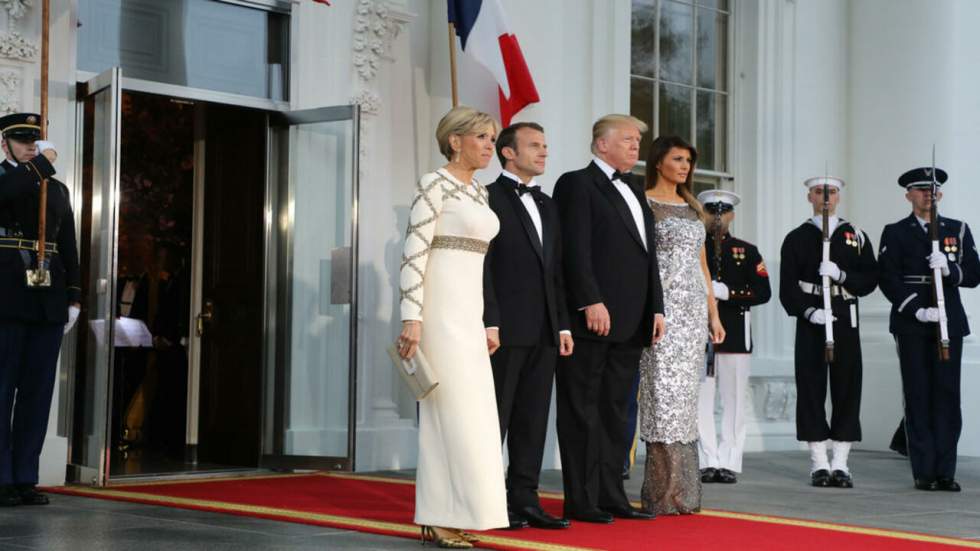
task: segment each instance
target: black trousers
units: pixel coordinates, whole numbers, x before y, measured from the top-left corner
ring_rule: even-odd
[[[577,338],[573,355],[560,358],[556,374],[557,388],[557,429],[561,454],[566,516],[608,507],[620,508],[630,506],[623,486],[622,471],[627,452],[626,429],[630,389],[638,368],[642,347],[636,344],[600,342]]]
[[[905,423],[908,453],[915,479],[930,481],[940,478],[955,478],[957,446],[962,427],[960,400],[960,375],[963,337],[950,337],[950,360],[943,362],[939,358],[935,336],[896,335],[900,362],[905,406]]]
[[[834,361],[828,364],[825,360],[825,335],[823,327],[802,319],[797,322],[795,348],[795,375],[797,390],[796,424],[798,441],[815,442],[829,439],[842,442],[861,441],[860,410],[862,386],[862,362],[859,331],[848,323],[834,322]],[[829,374],[832,411],[828,425],[825,408]]]
[[[19,484],[38,484],[39,458],[46,434],[59,353],[63,331],[63,324],[35,324],[15,322],[0,322],[0,485]]]
[[[537,493],[545,443],[553,382],[558,352],[556,346],[543,344],[536,346],[503,346],[491,357],[500,426],[501,438],[506,438],[509,462],[506,481],[508,505],[514,509],[539,505]]]

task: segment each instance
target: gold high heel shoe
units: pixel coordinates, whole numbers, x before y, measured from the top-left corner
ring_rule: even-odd
[[[472,544],[461,536],[445,537],[440,537],[436,532],[433,527],[427,526],[421,526],[421,542],[423,546],[428,541],[434,542],[439,548],[454,549],[467,549],[474,548]]]
[[[474,534],[462,530],[458,532],[459,537],[468,542],[472,544],[478,543],[481,540]]]

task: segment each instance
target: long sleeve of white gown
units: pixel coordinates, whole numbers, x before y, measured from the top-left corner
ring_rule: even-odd
[[[406,235],[400,271],[400,305],[402,321],[411,320],[422,320],[422,311],[424,300],[423,286],[428,255],[431,251],[432,240],[442,208],[444,194],[441,184],[442,178],[433,172],[422,177],[418,183],[412,205]]]

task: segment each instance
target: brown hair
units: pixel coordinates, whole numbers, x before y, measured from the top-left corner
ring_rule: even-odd
[[[653,141],[650,147],[646,163],[645,189],[650,190],[656,186],[658,177],[657,165],[665,158],[671,149],[675,148],[686,149],[691,155],[691,169],[685,182],[677,186],[677,192],[703,221],[704,215],[703,207],[693,193],[693,188],[692,184],[697,156],[697,152],[695,148],[678,136],[660,136]]]
[[[517,144],[516,135],[519,130],[525,128],[529,128],[543,133],[544,129],[541,125],[533,122],[519,122],[510,125],[502,130],[499,134],[496,141],[496,152],[502,168],[506,164],[507,160],[502,153],[503,148],[509,147],[517,151]]]
[[[499,125],[493,117],[470,107],[461,105],[453,108],[442,117],[438,124],[436,131],[436,137],[440,151],[449,161],[453,160],[454,152],[450,144],[450,136],[455,135],[463,136],[476,133],[487,127],[492,127],[495,133],[499,131]]]

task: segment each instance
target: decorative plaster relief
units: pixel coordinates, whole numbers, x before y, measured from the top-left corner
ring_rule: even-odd
[[[17,32],[13,32],[8,32],[0,33],[0,57],[11,59],[32,60],[37,56],[38,50],[38,45],[33,41],[26,39]]]
[[[380,111],[382,106],[382,102],[379,96],[371,90],[363,89],[362,90],[350,98],[349,103],[352,105],[359,105],[363,114],[377,115]]]
[[[17,70],[0,70],[0,115],[5,115],[21,111],[21,89],[22,79],[21,75]]]
[[[28,9],[33,6],[33,0],[0,0],[0,9],[3,9],[7,11],[11,19],[18,19],[24,16]]]
[[[400,31],[401,24],[392,19],[390,10],[386,2],[373,0],[360,0],[355,10],[353,29],[354,31],[352,46],[353,52],[353,64],[358,75],[363,82],[368,83],[374,79],[377,74],[381,58],[389,51],[392,41]]]
[[[756,418],[768,421],[786,421],[795,419],[796,397],[796,388],[793,379],[770,377],[757,378],[753,377],[750,382],[751,391],[754,397],[755,411]]]

